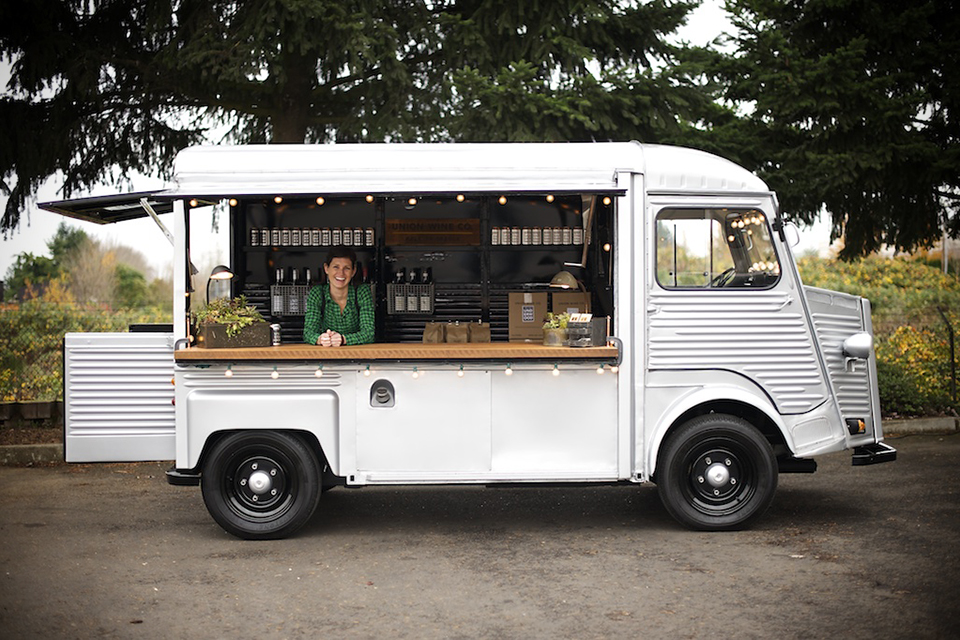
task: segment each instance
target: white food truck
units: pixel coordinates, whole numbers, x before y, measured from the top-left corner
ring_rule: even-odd
[[[248,540],[289,536],[313,516],[324,490],[338,486],[435,484],[656,483],[666,510],[685,526],[706,531],[742,528],[768,508],[781,472],[813,472],[817,455],[852,449],[854,465],[895,460],[896,451],[883,443],[869,302],[856,296],[803,286],[790,250],[798,230],[783,221],[775,194],[756,176],[724,159],[691,149],[634,143],[386,144],[197,147],[180,152],[170,188],[155,192],[45,203],[44,209],[103,224],[151,215],[174,245],[173,325],[137,326],[124,333],[70,333],[65,338],[65,457],[68,462],[176,460],[167,475],[172,485],[199,485],[209,513],[226,531]],[[273,327],[274,341],[256,346],[211,348],[200,341],[190,317],[211,283],[191,266],[191,212],[218,204],[229,233],[229,296],[244,296]],[[357,254],[357,287],[370,287],[376,307],[375,343],[332,348],[302,343],[306,290],[322,281],[322,263],[333,245],[350,245]],[[543,325],[545,314],[573,313],[565,340],[547,347]]]

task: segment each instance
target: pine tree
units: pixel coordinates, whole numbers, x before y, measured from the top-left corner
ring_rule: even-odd
[[[0,168],[9,197],[0,227],[5,231],[15,228],[25,201],[49,175],[63,174],[65,197],[101,181],[121,182],[131,172],[168,175],[176,151],[203,140],[255,143],[320,143],[340,141],[665,139],[678,134],[709,102],[698,88],[672,71],[681,51],[663,41],[700,0],[199,0],[44,0],[0,5],[0,51],[13,63],[11,84],[0,102],[0,119],[7,124],[0,140]]]
[[[784,2],[773,0],[729,0],[727,6],[739,31],[733,42],[735,53],[718,59],[714,68],[724,85],[723,98],[746,115],[713,128],[712,143],[726,155],[757,171],[779,193],[784,210],[801,222],[811,222],[825,209],[832,218],[832,236],[844,238],[843,257],[867,254],[886,245],[905,252],[938,240],[944,224],[955,238],[960,230],[960,155],[958,113],[960,94],[960,13],[951,0],[815,0]]]

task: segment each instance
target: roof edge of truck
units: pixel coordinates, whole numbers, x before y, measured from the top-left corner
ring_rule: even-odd
[[[744,195],[769,194],[769,188],[760,178],[727,159],[693,148],[625,142],[563,143],[399,143],[292,145],[227,145],[190,147],[181,151],[176,158],[173,182],[156,191],[39,203],[40,208],[74,218],[105,224],[146,216],[139,200],[146,196],[159,214],[171,211],[170,201],[182,198],[195,198],[209,202],[227,198],[288,196],[495,193],[506,194],[545,193],[623,193],[622,173],[643,174],[647,193],[727,194],[733,192]]]

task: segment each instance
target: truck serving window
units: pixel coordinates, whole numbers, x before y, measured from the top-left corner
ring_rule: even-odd
[[[772,243],[767,218],[761,211],[753,209],[724,209],[664,209],[657,216],[656,266],[658,283],[665,288],[766,288],[774,285],[780,277],[780,266]]]

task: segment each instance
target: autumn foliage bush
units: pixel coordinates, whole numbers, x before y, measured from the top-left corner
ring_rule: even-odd
[[[42,295],[19,304],[15,303],[0,304],[0,402],[47,401],[62,400],[63,391],[63,365],[62,342],[64,334],[70,332],[125,332],[131,323],[170,322],[170,312],[152,308],[130,309],[113,309],[106,305],[85,304],[74,301],[55,282]]]
[[[939,269],[919,261],[874,257],[848,262],[805,257],[798,262],[804,284],[861,295],[872,302],[879,386],[882,412],[888,416],[912,416],[951,413],[956,410],[953,387],[949,331],[945,318],[955,330],[960,331],[960,282],[955,276],[942,274]]]

